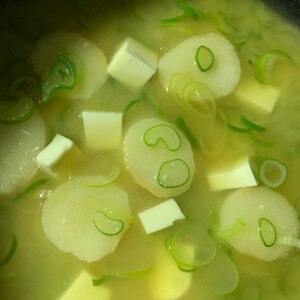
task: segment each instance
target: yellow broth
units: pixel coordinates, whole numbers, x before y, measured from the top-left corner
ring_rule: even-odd
[[[271,262],[265,262],[239,252],[217,236],[219,210],[229,191],[211,192],[205,175],[209,166],[229,161],[233,157],[244,154],[250,156],[252,169],[256,177],[260,161],[266,158],[273,158],[284,162],[288,169],[288,180],[275,191],[285,196],[294,208],[299,211],[299,190],[298,186],[300,162],[299,150],[300,144],[298,129],[300,124],[299,99],[299,56],[300,46],[299,31],[258,1],[250,0],[214,0],[208,1],[192,0],[187,2],[201,13],[197,21],[190,15],[177,24],[162,24],[160,20],[176,17],[182,12],[175,1],[91,1],[87,0],[53,1],[2,1],[0,5],[1,23],[1,46],[0,53],[1,81],[1,100],[7,97],[7,88],[12,80],[27,71],[31,72],[30,58],[38,38],[62,30],[75,32],[87,38],[102,50],[109,62],[120,43],[129,36],[153,50],[161,56],[180,42],[194,35],[216,32],[225,36],[234,46],[241,63],[241,78],[254,77],[255,69],[254,65],[258,56],[274,49],[280,49],[292,57],[293,62],[279,61],[273,68],[272,84],[276,85],[282,92],[274,111],[266,116],[259,116],[258,120],[268,129],[254,138],[248,133],[239,133],[228,128],[221,116],[233,119],[241,114],[258,115],[238,101],[232,93],[217,100],[217,119],[197,118],[185,111],[159,83],[157,73],[140,91],[132,91],[111,77],[106,82],[92,97],[81,101],[56,97],[46,105],[38,104],[38,109],[46,123],[48,143],[55,132],[72,139],[84,153],[84,160],[69,174],[70,178],[89,175],[106,175],[122,164],[122,173],[115,184],[127,192],[133,217],[132,224],[113,253],[98,261],[88,264],[68,253],[61,252],[45,236],[41,222],[41,210],[49,192],[68,179],[63,177],[60,181],[51,180],[16,201],[15,194],[1,196],[1,211],[10,220],[4,224],[9,227],[17,239],[17,249],[10,261],[0,268],[0,299],[58,299],[71,284],[82,270],[88,270],[95,279],[108,274],[142,273],[136,276],[108,280],[104,285],[112,291],[112,299],[152,299],[149,283],[149,277],[156,258],[156,247],[164,246],[167,238],[182,226],[181,221],[168,228],[147,236],[136,217],[137,213],[157,204],[161,201],[135,183],[123,163],[123,150],[108,152],[89,152],[85,149],[82,122],[80,114],[84,110],[115,111],[122,112],[131,101],[141,97],[148,101],[141,101],[130,109],[123,118],[123,133],[136,121],[148,117],[156,117],[174,124],[178,116],[183,117],[194,136],[198,139],[200,147],[193,148],[196,169],[192,184],[188,191],[175,198],[189,222],[209,232],[219,249],[235,263],[239,274],[239,284],[235,291],[227,295],[217,295],[204,286],[199,268],[192,272],[192,283],[188,290],[180,299],[300,299],[298,279],[300,272],[299,252],[293,248],[288,255]],[[48,176],[40,171],[30,183]],[[85,6],[96,7],[94,13],[86,13]]]

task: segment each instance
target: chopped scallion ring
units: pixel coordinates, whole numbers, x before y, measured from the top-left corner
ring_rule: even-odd
[[[167,238],[166,243],[167,248],[180,269],[187,272],[194,271],[199,267],[207,264],[213,259],[216,254],[217,247],[207,232],[198,228],[194,226],[188,226],[185,228],[183,228],[177,232],[173,233],[170,237]]]
[[[195,62],[198,68],[203,72],[205,72],[212,68],[212,67],[214,63],[214,55],[210,48],[202,45],[197,48],[195,56]]]
[[[269,219],[265,218],[260,218],[258,222],[258,227],[259,235],[265,247],[272,247],[276,243],[277,237],[277,233],[276,229],[274,225]]]
[[[260,164],[259,169],[259,178],[263,184],[273,189],[275,189],[283,185],[286,180],[288,176],[288,169],[285,164],[279,161],[272,159],[266,159]]]
[[[162,164],[158,172],[157,177],[158,184],[162,187],[167,188],[176,188],[182,186],[187,183],[190,177],[190,171],[188,165],[183,160],[179,159],[175,159],[173,160],[167,161]]]
[[[0,267],[2,267],[8,263],[11,259],[15,253],[17,248],[17,243],[18,245],[16,237],[13,234],[12,239],[11,246],[9,250],[5,256],[0,262]]]
[[[113,279],[114,279],[114,277],[109,275],[105,275],[99,278],[96,278],[92,279],[92,282],[93,286],[99,286],[101,285],[108,280]]]
[[[181,14],[181,15],[171,18],[164,19],[160,19],[159,22],[162,25],[170,25],[178,23],[182,21],[184,17],[184,14]]]
[[[238,127],[234,125],[230,124],[232,123],[227,123],[227,127],[231,130],[235,132],[242,133],[246,133],[250,132],[250,128],[246,128]]]
[[[289,60],[291,62],[293,61],[290,55],[286,53],[283,51],[276,49],[273,50],[264,54],[259,57],[255,65],[255,76],[258,81],[263,84],[267,84],[269,74],[271,71],[272,66],[275,60],[279,58],[285,58]]]
[[[0,122],[8,124],[15,124],[23,122],[30,118],[33,114],[35,110],[35,105],[34,100],[30,97],[23,97],[16,101],[0,101]]]
[[[261,138],[254,134],[252,133],[254,132],[250,132],[249,135],[252,140],[258,145],[259,145],[263,147],[270,147],[274,145],[274,142],[268,141]]]
[[[192,146],[196,148],[200,148],[200,144],[199,142],[193,134],[189,128],[187,124],[183,118],[184,117],[177,117],[176,120],[176,124],[181,130],[185,135],[187,139],[188,139]]]
[[[34,190],[43,185],[49,182],[49,178],[44,178],[36,181],[26,188],[21,192],[15,196],[16,201],[17,200],[21,199]]]
[[[114,219],[112,216],[112,212],[108,210],[99,210],[95,212],[93,222],[94,225],[98,231],[107,236],[113,236],[117,235],[122,231],[124,227],[124,223],[122,220],[118,219]]]
[[[236,223],[234,223],[231,227],[224,231],[219,233],[218,235],[223,238],[225,239],[229,239],[233,237],[244,229],[246,225],[243,220],[239,219],[238,219]]]
[[[41,102],[42,103],[48,103],[53,97],[56,92],[61,89],[65,89],[70,90],[74,88],[76,84],[76,71],[72,61],[65,55],[65,51],[63,50],[59,52],[55,62],[49,69],[45,80],[42,85],[42,92],[43,96]]]
[[[200,13],[194,8],[186,2],[185,1],[181,1],[179,4],[179,7],[187,14],[191,16],[193,20],[199,20],[200,18]]]
[[[246,116],[241,115],[240,120],[242,123],[250,129],[255,131],[262,132],[266,130],[266,128],[259,125],[258,125],[245,117]]]
[[[182,92],[182,100],[181,98],[182,103],[190,112],[198,114],[204,117],[210,118],[214,118],[216,113],[216,108],[215,97],[207,87],[201,83],[196,81],[190,81],[184,88]]]
[[[181,146],[181,139],[179,135],[177,130],[173,127],[167,124],[160,124],[152,127],[148,129],[145,133],[143,137],[143,140],[146,145],[150,147],[154,147],[158,145],[160,143],[164,144],[166,148],[170,151],[174,152],[179,150]]]
[[[11,83],[8,89],[9,95],[19,98],[26,96],[31,97],[35,96],[39,91],[39,82],[37,78],[33,76],[29,75],[27,75],[18,78]]]
[[[112,279],[126,279],[137,278],[145,275],[149,273],[151,270],[149,267],[148,269],[140,270],[129,272],[115,272],[104,275],[98,278],[96,278],[92,279],[92,282],[93,286],[99,286],[103,284],[105,282]]]
[[[119,179],[121,174],[122,170],[121,168],[115,168],[117,169],[113,170],[109,176],[85,176],[74,179],[79,183],[87,187],[96,188],[100,188],[105,187],[114,183]]]

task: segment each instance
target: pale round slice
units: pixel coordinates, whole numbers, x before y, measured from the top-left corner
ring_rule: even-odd
[[[244,188],[237,190],[229,195],[222,206],[220,213],[220,230],[223,237],[227,239],[230,244],[240,252],[257,258],[266,261],[273,261],[287,254],[291,247],[280,244],[280,239],[284,238],[298,238],[299,226],[296,211],[282,195],[265,187],[254,187],[252,188]]]
[[[157,119],[144,119],[137,122],[130,127],[125,136],[124,144],[125,150],[125,161],[129,171],[137,183],[157,197],[174,197],[184,192],[190,187],[193,177],[195,168],[193,154],[190,144],[184,135],[174,126],[164,121]]]
[[[38,170],[38,167],[35,161],[36,155],[44,148],[46,141],[46,131],[44,122],[38,112],[35,112],[35,114],[27,120],[21,123],[15,124],[6,124],[0,123],[0,145],[1,143],[0,152],[0,194],[8,194],[15,193],[26,187],[26,186],[34,176]]]
[[[69,252],[80,259],[89,263],[100,259],[107,255],[115,250],[121,238],[127,229],[129,225],[131,214],[129,206],[127,193],[113,185],[98,188],[85,186],[74,180],[63,184],[58,187],[53,191],[43,207],[42,214],[42,223],[44,231],[49,240],[63,252]]]
[[[32,62],[34,69],[41,77],[45,82],[48,72],[54,64],[60,52],[64,51],[65,54],[75,66],[76,72],[76,78],[75,87],[72,89],[61,89],[55,94],[68,98],[89,98],[97,91],[98,91],[105,82],[107,78],[107,62],[102,50],[87,39],[75,33],[61,31],[42,38],[37,44],[36,48],[32,56]]]
[[[168,90],[171,80],[176,74],[180,74],[193,81],[198,81],[206,86],[216,98],[230,94],[235,88],[240,78],[241,69],[239,60],[235,50],[228,40],[219,34],[213,32],[204,35],[194,36],[184,41],[173,48],[169,52],[165,53],[159,61],[158,68],[159,79],[162,86]],[[196,61],[196,57],[197,51],[201,45],[203,49],[209,49],[214,59],[209,61],[209,68],[204,68],[204,72],[200,69]],[[208,54],[204,54],[204,57],[198,57],[199,60],[202,60],[203,65],[207,65],[207,58]]]

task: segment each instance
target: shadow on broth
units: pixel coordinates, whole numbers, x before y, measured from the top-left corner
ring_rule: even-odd
[[[155,299],[160,300],[191,299],[299,299],[300,291],[297,281],[299,274],[299,207],[298,171],[300,164],[299,47],[299,30],[260,1],[215,0],[163,1],[115,1],[111,3],[96,0],[40,1],[4,1],[0,3],[1,24],[0,71],[0,235],[0,285],[1,299],[45,299],[74,300]]]

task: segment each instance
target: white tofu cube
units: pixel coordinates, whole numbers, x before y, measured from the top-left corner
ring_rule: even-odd
[[[55,177],[61,173],[66,173],[77,163],[81,156],[81,152],[74,143],[74,142],[67,138],[59,134],[57,134],[54,138],[36,157],[36,161],[39,167],[51,176]]]
[[[165,248],[160,248],[157,254],[157,259],[153,269],[149,277],[150,290],[154,299],[159,300],[171,300],[180,299],[189,289],[191,285],[192,281],[192,273],[180,270],[175,261],[167,251]]]
[[[235,91],[235,96],[242,102],[266,114],[270,114],[273,110],[275,106],[280,94],[280,90],[274,86],[265,84],[261,84],[254,79],[247,79],[240,83]]]
[[[111,292],[108,288],[103,285],[99,286],[93,286],[92,282],[92,278],[93,279],[91,275],[85,271],[83,271],[75,280],[73,283],[64,293],[59,299],[60,300],[100,300],[98,299],[105,300],[109,300],[111,297]]]
[[[86,111],[81,113],[82,115],[84,130],[86,145],[89,149],[94,150],[112,150],[120,148],[122,139],[122,124],[123,114],[115,112],[90,112]]]
[[[174,199],[169,199],[157,205],[139,213],[138,216],[147,234],[148,234],[164,229],[173,225],[176,220],[185,219],[185,217],[181,211],[178,205]]]
[[[220,166],[206,174],[207,179],[210,187],[212,191],[218,191],[238,188],[252,186],[256,186],[257,184],[256,180],[251,169],[249,162],[248,157],[242,157],[244,158],[237,159],[223,166]]]
[[[157,69],[157,57],[156,53],[155,53],[131,38],[127,38],[113,57],[108,67],[108,73],[113,77],[128,86],[132,88],[137,89],[141,87],[153,76]]]

